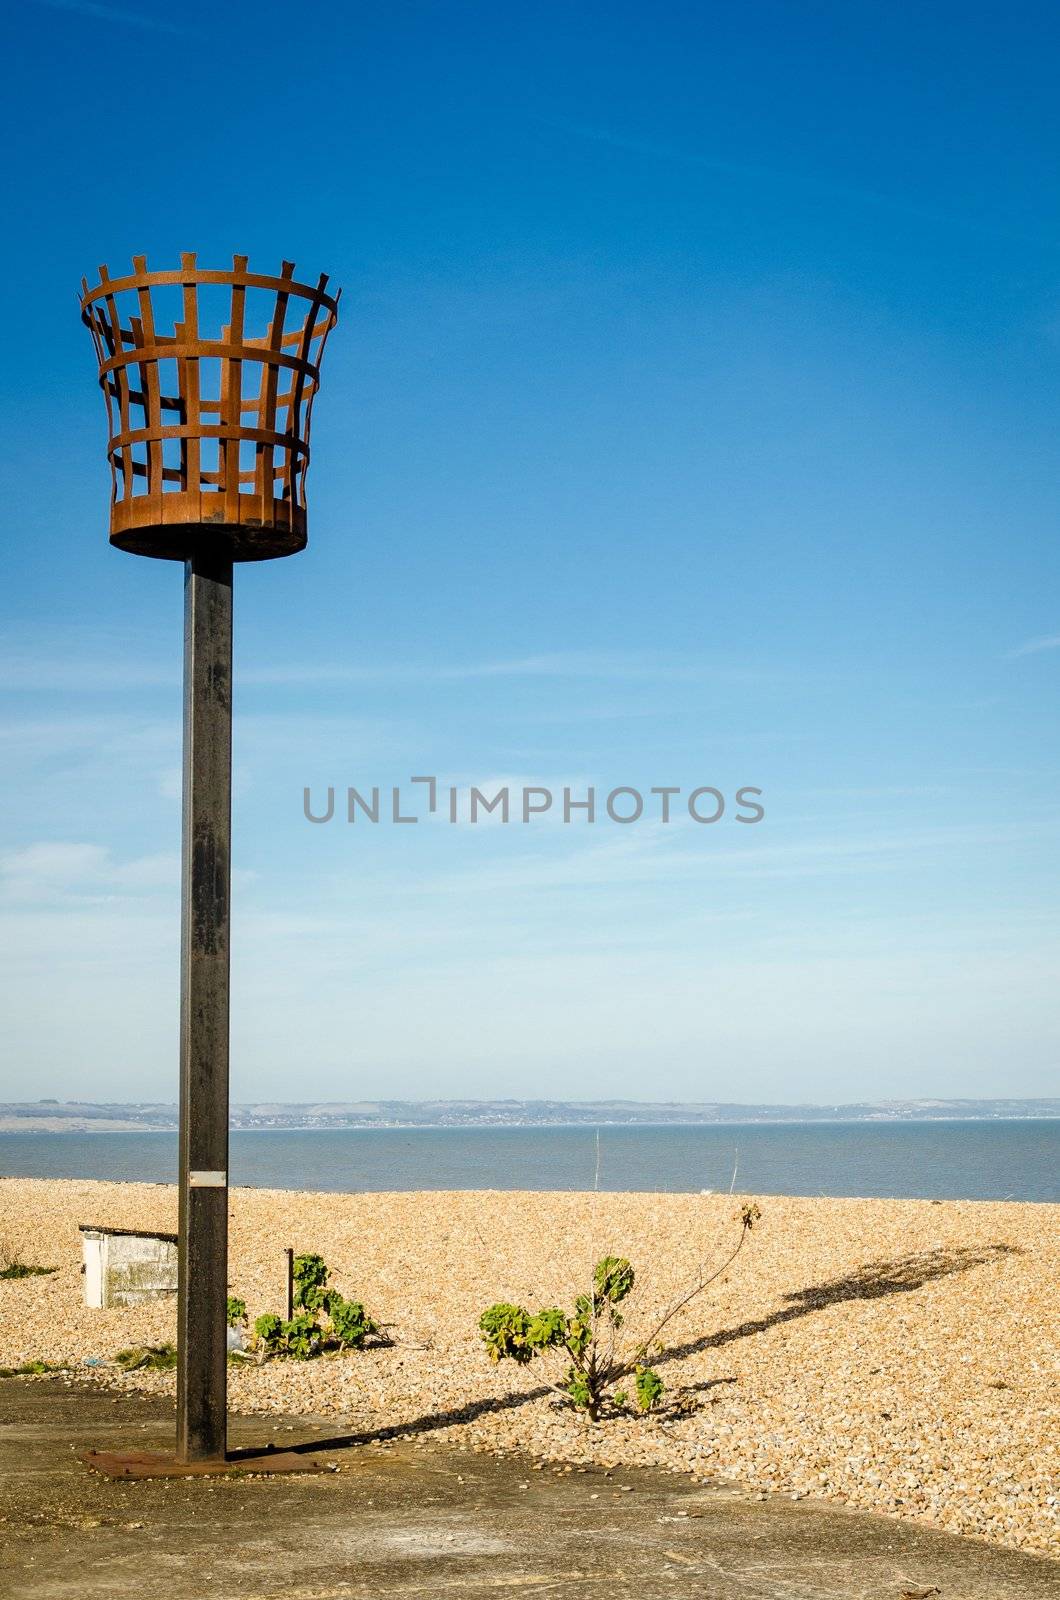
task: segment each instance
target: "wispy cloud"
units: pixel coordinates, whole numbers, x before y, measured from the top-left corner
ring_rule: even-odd
[[[648,651],[556,651],[501,659],[466,662],[383,662],[377,663],[315,662],[256,667],[252,664],[239,674],[242,682],[258,685],[286,685],[363,682],[424,684],[497,679],[591,679],[614,682],[689,682],[762,683],[782,676],[775,670],[715,665],[709,661]]]
[[[54,10],[60,10],[87,17],[93,20],[120,26],[132,26],[173,35],[183,35],[185,30],[169,19],[152,13],[129,10],[98,3],[94,0],[35,0],[38,4]]]
[[[596,680],[603,682],[761,682],[778,675],[765,669],[719,666],[708,661],[649,651],[581,651],[573,650],[465,662],[391,660],[359,662],[340,659],[274,664],[236,663],[238,683],[249,686],[291,686],[381,684],[428,686],[432,684],[511,679]],[[137,689],[169,688],[180,681],[180,658],[165,663],[135,647],[96,653],[71,653],[68,646],[40,651],[14,647],[0,656],[0,688],[18,691],[130,692]]]
[[[703,675],[706,669],[701,665],[622,653],[557,652],[503,659],[472,662],[383,662],[379,663],[315,662],[265,667],[249,666],[241,676],[245,682],[262,685],[377,682],[413,684],[511,678],[560,678],[649,679],[695,678]]]
[[[180,885],[180,856],[172,850],[125,857],[107,847],[94,842],[53,839],[37,841],[0,856],[0,912],[90,910],[120,911],[124,907],[149,906],[171,910]],[[246,890],[258,880],[254,869],[238,868],[231,873],[234,887]]]
[[[1029,655],[1060,649],[1060,635],[1051,635],[1027,641],[1008,653],[1007,659],[1013,659]]]
[[[55,840],[37,842],[0,857],[0,903],[28,904],[37,907],[112,903],[116,900],[153,894],[159,890],[173,890],[179,879],[179,858],[174,854],[158,853],[120,861],[106,848],[95,843]]]
[[[120,691],[128,695],[137,690],[176,686],[180,681],[179,655],[174,664],[167,665],[144,659],[131,651],[122,656],[79,656],[61,648],[37,654],[22,650],[9,651],[0,658],[0,690],[27,692],[76,692],[82,695],[94,692]]]

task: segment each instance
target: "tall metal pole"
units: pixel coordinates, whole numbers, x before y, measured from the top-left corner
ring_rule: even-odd
[[[229,983],[233,560],[195,555],[185,565],[184,713],[179,1152],[179,1230],[177,1414],[177,1460],[184,1463],[222,1459],[226,1449],[228,1149],[229,1097]]]
[[[326,273],[310,284],[295,281],[293,262],[283,261],[278,274],[250,273],[247,256],[233,255],[231,270],[199,268],[195,253],[182,253],[178,269],[149,270],[145,255],[133,256],[132,273],[113,276],[104,263],[96,286],[81,280],[81,316],[93,339],[108,414],[111,542],[117,549],[185,564],[185,615],[179,1169],[177,1456],[88,1451],[85,1460],[114,1476],[194,1475],[227,1469],[226,1444],[229,1049],[229,991],[233,562],[273,560],[300,552],[307,544],[306,474],[310,450],[310,422],[327,338],[338,320],[339,290],[329,294]],[[302,1458],[293,1455],[282,1470],[294,1470]]]

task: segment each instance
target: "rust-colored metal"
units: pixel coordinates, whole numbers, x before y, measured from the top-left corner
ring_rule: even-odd
[[[259,1451],[234,1451],[216,1459],[181,1461],[171,1453],[143,1451],[85,1451],[79,1458],[92,1469],[107,1477],[131,1479],[205,1477],[256,1474],[305,1473],[337,1470],[336,1464],[323,1456],[295,1451],[272,1450],[267,1447]]]
[[[112,488],[110,539],[118,547],[139,554],[182,561],[203,554],[225,555],[236,561],[267,559],[297,552],[306,546],[306,481],[312,403],[319,386],[324,345],[337,320],[339,293],[328,295],[326,274],[313,287],[294,281],[294,263],[282,262],[279,277],[250,273],[246,256],[234,256],[232,271],[200,270],[194,254],[183,254],[179,271],[148,271],[145,256],[133,257],[133,275],[113,279],[104,264],[96,288],[82,280],[81,313],[95,344],[108,415]]]

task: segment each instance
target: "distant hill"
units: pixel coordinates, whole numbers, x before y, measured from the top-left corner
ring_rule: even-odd
[[[231,1108],[231,1126],[235,1129],[266,1129],[442,1126],[457,1127],[672,1124],[689,1125],[746,1123],[893,1122],[921,1120],[1060,1118],[1060,1098],[960,1100],[918,1099],[824,1105],[773,1105],[628,1101],[478,1100],[390,1101],[237,1104]],[[173,1131],[177,1125],[177,1107],[171,1104],[40,1101],[0,1103],[0,1132]]]

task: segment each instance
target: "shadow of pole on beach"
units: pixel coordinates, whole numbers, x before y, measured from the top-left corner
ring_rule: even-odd
[[[655,1364],[673,1361],[767,1331],[777,1325],[795,1320],[841,1302],[877,1298],[914,1291],[935,1280],[980,1266],[1008,1255],[1019,1253],[1018,1247],[1001,1243],[980,1247],[941,1247],[891,1260],[869,1263],[837,1278],[785,1295],[785,1305],[762,1317],[667,1349]]]
[[[914,1291],[931,1282],[1020,1252],[1016,1246],[1000,1243],[981,1247],[941,1247],[891,1260],[869,1263],[849,1273],[785,1296],[785,1305],[764,1316],[666,1350],[654,1364],[660,1365],[746,1338],[845,1301],[877,1298]],[[495,1396],[377,1429],[311,1441],[290,1447],[292,1453],[311,1453],[356,1447],[376,1442],[413,1437],[453,1425],[470,1422],[484,1414],[514,1409],[555,1392],[544,1385],[500,1397]]]

